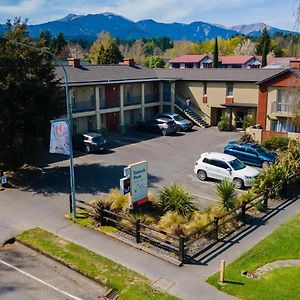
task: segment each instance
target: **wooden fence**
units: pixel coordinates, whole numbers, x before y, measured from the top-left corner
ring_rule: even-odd
[[[235,231],[246,223],[246,212],[258,204],[261,203],[266,210],[268,206],[268,198],[261,195],[258,195],[250,201],[241,203],[239,206],[225,213],[219,217],[216,217],[210,222],[204,226],[187,235],[182,235],[178,236],[173,234],[168,233],[155,227],[143,223],[138,219],[136,220],[123,214],[110,211],[101,207],[97,207],[83,201],[77,200],[79,209],[93,208],[98,210],[97,213],[99,223],[103,226],[107,225],[114,226],[120,230],[135,237],[135,242],[140,243],[144,241],[148,242],[155,246],[174,253],[182,263],[188,260],[192,256],[190,253],[192,248],[196,248],[198,252],[203,252],[214,243]],[[227,226],[231,223],[234,223],[234,226]]]

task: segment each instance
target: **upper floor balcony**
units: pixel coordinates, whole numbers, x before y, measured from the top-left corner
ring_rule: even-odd
[[[142,104],[141,103],[142,98],[141,95],[137,96],[135,96],[125,97],[124,102],[124,106],[138,105]]]
[[[145,103],[150,103],[157,102],[161,101],[159,99],[159,95],[155,94],[148,94],[146,95],[145,96]]]
[[[96,107],[95,94],[91,95],[90,99],[86,100],[82,100],[77,98],[73,98],[72,101],[72,112],[75,113],[82,112],[86,112],[95,110]]]

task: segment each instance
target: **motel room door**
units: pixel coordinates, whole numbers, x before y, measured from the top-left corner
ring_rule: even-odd
[[[117,131],[119,124],[119,112],[114,112],[112,113],[107,113],[106,116],[106,123],[107,129],[111,132]]]

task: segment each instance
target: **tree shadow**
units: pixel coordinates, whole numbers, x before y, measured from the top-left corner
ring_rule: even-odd
[[[101,192],[106,193],[112,188],[119,187],[119,181],[123,176],[123,169],[128,166],[122,165],[114,165],[106,166],[94,163],[95,164],[88,164],[76,165],[74,169],[76,193],[81,193],[95,195]],[[22,190],[29,191],[44,195],[50,195],[60,193],[70,193],[70,183],[69,166],[57,166],[52,168],[44,169],[39,177],[35,178],[30,181],[21,183],[20,187]],[[148,174],[148,183],[150,187],[162,178]]]
[[[242,285],[244,285],[244,283],[235,281],[225,280],[224,279],[224,283],[227,284]]]

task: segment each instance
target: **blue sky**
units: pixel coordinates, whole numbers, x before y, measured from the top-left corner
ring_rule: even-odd
[[[294,28],[295,18],[294,12],[298,2],[300,2],[296,0],[199,0],[118,0],[114,1],[104,0],[4,0],[0,0],[0,23],[4,23],[8,18],[12,19],[16,16],[29,17],[29,24],[35,24],[55,20],[63,17],[70,13],[81,14],[94,14],[104,12],[112,12],[123,16],[135,21],[150,18],[162,22],[177,22],[190,23],[194,21],[201,21],[229,26],[241,24],[249,24],[259,22],[263,22],[272,26],[291,30]]]

